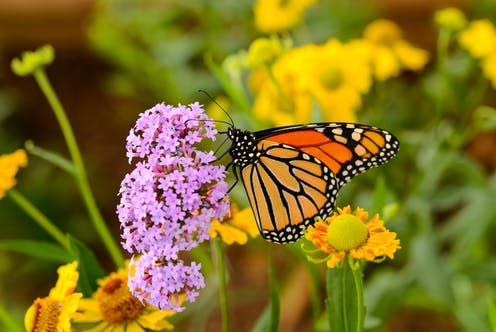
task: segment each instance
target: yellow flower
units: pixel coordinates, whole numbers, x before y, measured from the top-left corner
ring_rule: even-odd
[[[316,3],[316,0],[257,0],[254,6],[255,26],[262,32],[269,33],[286,31],[297,25],[301,20],[306,9]]]
[[[493,52],[482,60],[482,69],[485,77],[489,79],[491,82],[492,87],[496,90],[496,52]]]
[[[448,7],[441,10],[436,11],[434,18],[435,23],[439,26],[447,29],[452,31],[456,31],[460,30],[465,27],[467,22],[465,16],[463,12],[457,8],[453,7]]]
[[[325,44],[316,48],[307,61],[305,76],[306,80],[304,84],[307,88],[309,92],[316,100],[319,104],[325,121],[333,121],[356,122],[355,110],[361,105],[361,95],[368,92],[372,83],[370,70],[366,58],[362,57],[359,53],[353,52],[346,44],[342,44],[335,39],[331,39]]]
[[[462,32],[459,37],[459,43],[464,48],[473,56],[477,58],[481,58],[487,56],[496,50],[496,31],[494,25],[487,19],[472,21],[467,28],[467,29]]]
[[[247,233],[252,237],[256,237],[259,233],[251,208],[246,208],[238,212],[237,206],[235,204],[231,204],[231,216],[226,220],[221,223],[220,221],[216,219],[211,222],[211,227],[208,234],[213,238],[217,237],[218,234],[226,244],[230,245],[234,243],[243,244],[247,242],[248,238]]]
[[[99,287],[91,299],[82,299],[79,305],[78,311],[74,318],[74,323],[90,323],[95,325],[90,328],[83,330],[93,332],[102,331],[125,332],[136,332],[170,330],[174,328],[165,318],[172,316],[176,313],[169,311],[162,311],[150,305],[144,305],[130,293],[127,285],[128,277],[127,269],[123,269],[112,273],[103,279],[98,281]]]
[[[276,58],[280,55],[283,50],[283,46],[278,38],[273,36],[269,38],[259,38],[253,41],[250,45],[247,56],[247,60],[248,66],[252,68],[256,68],[274,62]]]
[[[326,258],[328,268],[333,268],[348,255],[357,260],[372,261],[376,261],[385,257],[394,258],[394,254],[400,247],[400,242],[396,237],[396,233],[391,232],[384,227],[384,223],[376,213],[367,223],[368,213],[364,210],[358,207],[353,214],[350,205],[342,209],[338,208],[338,211],[324,221],[320,220],[312,226],[308,228],[305,237],[323,252],[329,254]]]
[[[369,53],[370,61],[372,65],[374,75],[378,80],[382,81],[391,77],[398,76],[402,69],[417,71],[423,69],[428,60],[428,52],[424,50],[414,47],[402,39],[401,29],[392,21],[384,19],[380,19],[369,24],[364,31],[364,41],[357,42],[354,47],[369,48]]]
[[[250,83],[252,90],[258,91],[254,104],[253,110],[255,115],[259,120],[266,121],[278,126],[315,121],[312,115],[312,108],[315,101],[320,107],[321,113],[325,121],[335,121],[352,122],[356,121],[355,111],[361,104],[361,95],[368,92],[371,84],[370,69],[366,58],[359,52],[355,52],[345,44],[342,44],[338,41],[333,39],[322,45],[309,44],[287,51],[272,67],[272,77],[269,72],[263,75],[259,72],[254,73],[257,79],[250,82],[258,82],[259,88]]]
[[[15,177],[20,167],[25,167],[27,164],[27,156],[25,150],[19,149],[13,153],[0,156],[0,199],[4,197],[6,191],[12,188],[16,183]]]
[[[77,309],[78,304],[82,295],[81,293],[73,293],[77,285],[78,275],[77,269],[78,263],[74,262],[69,264],[62,266],[57,270],[59,277],[54,288],[52,288],[47,297],[41,298],[37,298],[27,311],[25,315],[24,322],[26,330],[30,332],[44,332],[48,331],[61,332],[71,331],[71,327],[70,320],[72,315]]]

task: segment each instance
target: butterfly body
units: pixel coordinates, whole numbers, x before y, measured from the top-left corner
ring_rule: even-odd
[[[229,152],[232,158],[232,165],[236,177],[240,176],[246,191],[261,234],[267,240],[278,243],[294,242],[304,235],[304,230],[320,218],[325,219],[332,213],[337,193],[341,187],[356,175],[390,160],[399,148],[399,141],[387,131],[371,126],[347,123],[315,123],[311,124],[273,128],[256,132],[244,131],[231,127],[227,133],[232,142]]]

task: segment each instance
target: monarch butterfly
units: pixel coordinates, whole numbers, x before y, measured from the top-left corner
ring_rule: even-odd
[[[368,125],[348,123],[313,123],[307,124],[274,128],[255,132],[245,131],[235,128],[231,123],[226,133],[231,142],[231,146],[228,151],[233,160],[226,168],[232,167],[236,179],[235,186],[240,176],[246,192],[262,237],[271,242],[282,243],[294,242],[304,235],[305,228],[313,223],[319,218],[325,219],[332,213],[338,190],[356,175],[378,165],[386,163],[395,155],[399,148],[399,141],[388,131]]]

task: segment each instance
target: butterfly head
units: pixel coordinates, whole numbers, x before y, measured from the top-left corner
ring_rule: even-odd
[[[227,132],[227,136],[231,139],[232,143],[231,147],[229,151],[233,160],[234,165],[242,167],[248,164],[257,157],[257,153],[256,140],[255,136],[252,132],[248,131],[243,131],[234,127],[229,127]]]

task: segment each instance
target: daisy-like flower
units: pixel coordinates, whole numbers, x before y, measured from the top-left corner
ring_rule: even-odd
[[[74,317],[74,322],[95,325],[84,331],[93,332],[110,330],[116,332],[137,332],[152,331],[171,330],[175,327],[165,319],[176,314],[171,311],[162,311],[155,307],[144,304],[130,293],[128,286],[128,272],[125,268],[109,275],[103,279],[98,281],[99,287],[91,299],[82,299],[79,304],[77,313]]]
[[[82,293],[73,293],[77,285],[78,275],[77,269],[78,263],[75,262],[59,267],[57,271],[59,277],[54,288],[51,289],[48,296],[43,298],[37,298],[27,311],[24,318],[24,323],[25,327],[28,332],[47,332],[45,331],[67,332],[71,331],[71,325],[70,320],[73,313],[76,312]]]
[[[229,245],[236,243],[243,245],[248,241],[248,234],[253,238],[257,236],[259,232],[253,213],[250,207],[248,207],[239,212],[236,204],[231,204],[231,210],[230,217],[222,221],[222,222],[217,219],[213,219],[209,233],[212,239],[213,238],[220,236],[224,243]]]
[[[20,149],[10,154],[0,155],[0,199],[4,197],[7,190],[8,190],[15,186],[16,182],[15,177],[20,167],[25,167],[27,164],[27,156],[25,150]]]
[[[486,19],[479,20],[476,20],[470,23],[466,29],[462,31],[459,37],[459,44],[465,49],[475,58],[483,58],[496,51],[496,30],[492,22]]]
[[[406,41],[402,39],[402,33],[400,28],[392,21],[384,19],[379,19],[369,24],[365,29],[363,34],[365,39],[361,42],[367,43],[370,50],[371,61],[374,75],[378,80],[384,80],[388,78],[397,76],[403,69],[418,71],[423,69],[428,60],[428,52],[419,48],[414,47]]]
[[[301,21],[306,9],[316,3],[316,0],[257,0],[254,6],[255,25],[260,32],[270,33],[286,31],[294,27]]]
[[[226,199],[228,187],[225,181],[225,166],[211,165],[215,158],[212,152],[203,152],[194,145],[206,138],[214,139],[216,132],[213,123],[207,116],[199,102],[187,106],[180,105],[176,107],[160,104],[141,114],[127,140],[127,154],[130,160],[137,159],[136,168],[124,177],[119,194],[121,198],[117,211],[121,225],[124,248],[136,256],[133,265],[128,283],[132,294],[142,302],[146,302],[161,309],[178,311],[182,309],[177,300],[178,295],[185,293],[187,301],[192,302],[198,294],[198,290],[204,287],[204,281],[200,271],[201,265],[193,262],[189,266],[179,259],[179,253],[190,250],[209,238],[210,223],[214,219],[222,219],[229,212],[229,203]]]
[[[340,208],[330,217],[325,220],[319,221],[307,229],[305,238],[311,241],[315,246],[328,255],[326,258],[328,268],[334,268],[338,264],[344,260],[347,255],[350,255],[353,259],[367,261],[376,261],[387,257],[393,259],[395,253],[400,247],[400,242],[396,237],[396,233],[391,232],[384,227],[384,223],[377,214],[368,221],[368,213],[364,210],[358,207],[353,213],[349,205],[344,208]]]

